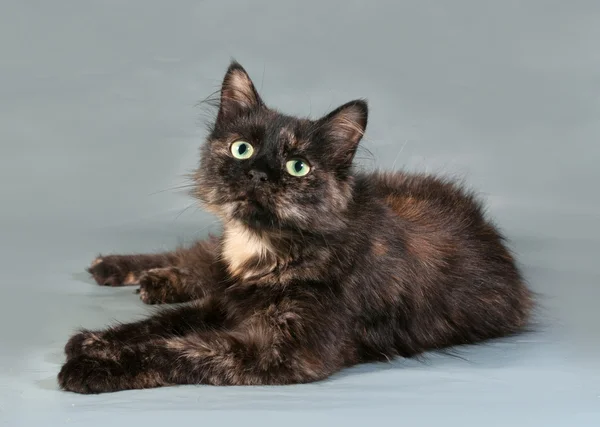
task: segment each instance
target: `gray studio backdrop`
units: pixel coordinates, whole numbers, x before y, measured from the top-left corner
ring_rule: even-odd
[[[301,426],[311,423],[361,425],[382,421],[414,425],[461,425],[600,426],[599,244],[600,122],[600,2],[536,0],[294,1],[2,0],[0,10],[0,425],[109,425],[145,421],[152,425],[178,422]],[[83,397],[58,391],[54,378],[61,364],[63,344],[74,329],[136,319],[149,312],[130,289],[110,289],[94,286],[83,270],[97,252],[156,251],[218,231],[214,218],[198,210],[182,191],[177,190],[197,161],[197,149],[204,134],[202,109],[195,104],[215,90],[232,55],[250,71],[267,102],[289,113],[317,116],[354,97],[370,99],[371,119],[361,160],[366,167],[405,168],[450,174],[467,181],[488,201],[489,211],[508,235],[533,288],[541,294],[540,327],[536,333],[457,351],[460,357],[431,355],[422,361],[404,361],[354,368],[320,384],[275,388],[182,387]]]

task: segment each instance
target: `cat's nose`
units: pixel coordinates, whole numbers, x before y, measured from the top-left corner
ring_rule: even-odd
[[[268,181],[268,177],[266,173],[258,170],[253,169],[248,172],[248,175],[252,182],[259,183]]]

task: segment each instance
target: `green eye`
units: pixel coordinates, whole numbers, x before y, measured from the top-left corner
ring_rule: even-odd
[[[254,149],[248,142],[242,141],[235,141],[231,146],[231,152],[234,158],[239,159],[248,159],[253,155]]]
[[[286,167],[287,171],[290,175],[298,177],[302,177],[306,175],[310,172],[310,167],[307,162],[301,159],[292,159],[286,162]]]

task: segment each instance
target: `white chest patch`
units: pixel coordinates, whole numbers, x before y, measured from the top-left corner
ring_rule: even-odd
[[[223,260],[227,263],[230,274],[238,277],[242,272],[242,268],[248,263],[252,261],[258,262],[264,260],[273,254],[273,250],[268,241],[261,238],[241,224],[235,223],[227,226],[224,231],[224,235],[222,253]]]

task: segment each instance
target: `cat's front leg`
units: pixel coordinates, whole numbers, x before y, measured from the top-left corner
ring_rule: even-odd
[[[147,304],[181,303],[201,298],[205,296],[206,290],[201,283],[198,283],[199,279],[191,275],[187,270],[175,267],[167,267],[148,270],[141,275],[139,279],[139,288],[138,292],[142,301]]]
[[[180,248],[175,251],[161,254],[129,255],[118,255],[100,256],[94,260],[88,269],[98,284],[109,286],[140,285],[139,293],[143,302],[150,304],[175,303],[185,302],[201,298],[209,294],[224,277],[223,267],[219,261],[220,240],[214,236],[209,239],[197,242],[189,248]]]
[[[98,256],[91,264],[87,270],[99,285],[108,286],[118,286],[137,285],[143,272],[150,269],[167,267],[175,264],[177,260],[175,253],[164,253],[162,254],[147,254]]]
[[[225,279],[224,268],[219,261],[220,242],[218,238],[213,237],[197,242],[190,248],[176,250],[177,265],[147,270],[137,279],[140,286],[139,292],[141,300],[148,304],[179,303],[200,299],[212,293],[218,283]]]

